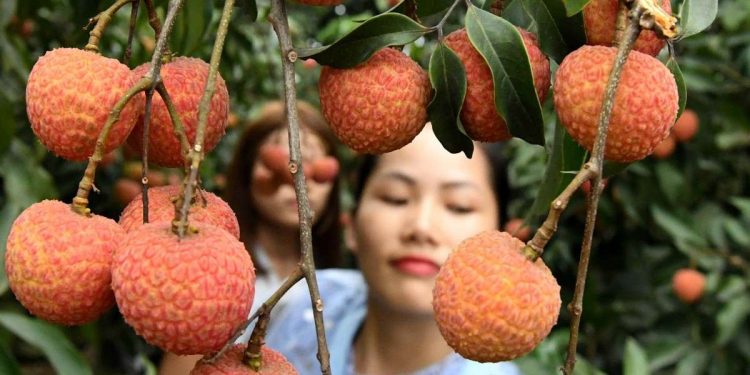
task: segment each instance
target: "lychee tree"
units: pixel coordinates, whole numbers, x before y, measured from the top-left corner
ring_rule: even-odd
[[[290,115],[291,168],[294,178],[285,182],[295,184],[301,204],[301,221],[304,229],[310,213],[305,214],[304,177],[310,178],[301,162],[294,114],[295,82],[293,63],[301,56],[325,66],[324,70],[348,70],[366,63],[385,46],[403,46],[405,50],[422,48],[419,44],[426,39],[434,48],[431,54],[423,50],[423,56],[429,55],[429,77],[434,91],[431,106],[422,109],[433,123],[436,133],[447,149],[452,152],[472,153],[471,132],[465,129],[464,110],[469,100],[473,67],[478,68],[481,64],[468,64],[461,55],[449,45],[446,29],[455,26],[454,22],[465,27],[466,42],[476,49],[488,68],[492,79],[489,112],[506,123],[508,135],[531,144],[543,145],[549,142],[548,165],[545,179],[538,187],[531,212],[518,212],[519,216],[525,216],[532,224],[537,215],[547,213],[551,201],[553,206],[547,219],[522,253],[536,261],[557,228],[563,210],[578,187],[587,182],[592,186],[603,187],[601,167],[606,167],[604,175],[611,176],[622,170],[624,165],[604,164],[607,150],[617,149],[622,140],[617,139],[617,124],[628,127],[627,117],[630,113],[618,116],[618,99],[614,99],[611,121],[600,121],[602,114],[609,117],[609,111],[585,110],[591,120],[586,131],[592,140],[588,142],[577,138],[573,130],[583,124],[565,124],[565,116],[560,115],[563,123],[545,127],[545,123],[555,123],[550,100],[542,107],[543,96],[537,86],[537,68],[524,31],[518,31],[517,26],[535,32],[539,45],[535,54],[544,53],[563,70],[565,58],[587,40],[582,20],[586,16],[585,6],[587,2],[525,1],[518,0],[504,4],[494,1],[473,3],[458,1],[416,1],[406,0],[374,17],[359,17],[357,27],[347,26],[339,38],[333,38],[331,45],[309,49],[297,48],[309,43],[292,43],[285,4],[279,1],[271,1],[269,19],[279,36],[282,55],[283,78]],[[173,213],[175,230],[180,234],[189,236],[195,217],[189,216],[192,197],[198,188],[198,175],[205,150],[202,144],[207,136],[198,126],[196,140],[180,131],[176,131],[181,154],[185,156],[186,174],[178,201]],[[158,92],[157,97],[165,99],[172,91],[167,84],[158,87],[160,64],[169,65],[160,58],[169,54],[165,47],[174,19],[177,14],[194,16],[207,8],[211,14],[212,4],[196,6],[194,2],[186,1],[185,9],[179,10],[179,2],[172,2],[170,7],[162,7],[167,12],[161,36],[154,41],[151,70],[126,97],[121,97],[117,107],[124,109],[127,96],[137,99],[137,91]],[[582,305],[583,291],[589,252],[593,239],[593,229],[601,188],[589,189],[588,200],[588,217],[582,238],[585,244],[581,253],[581,263],[574,302],[571,306],[572,327],[565,372],[571,373],[574,363]],[[694,34],[706,27],[713,19],[716,2],[686,1],[676,7],[682,15],[683,36]],[[93,179],[97,164],[103,158],[106,133],[101,133],[99,152],[94,154],[81,182],[75,205],[80,213],[87,213],[88,191],[93,188]],[[669,105],[674,105],[675,95],[659,95],[661,90],[649,91],[651,82],[628,84],[627,62],[620,85],[632,88],[627,96],[635,102],[623,107],[638,107],[638,103],[670,97]],[[646,150],[644,155],[635,155],[634,160],[646,155],[656,144],[655,138],[664,137],[677,115],[670,106],[657,106],[666,111],[654,117],[670,117],[652,124],[646,120],[646,128],[653,133],[646,144],[638,143],[638,148]],[[232,6],[231,0],[223,11],[224,19],[216,13],[217,42],[211,61],[208,81],[217,80],[218,64],[223,55],[222,46]],[[637,15],[639,9],[653,19],[638,19],[648,25],[655,19],[661,34],[669,37],[672,23],[649,1],[635,2],[629,5]],[[684,86],[670,48],[669,66],[675,79],[675,91],[681,109],[684,105]],[[295,281],[311,273],[311,269],[301,269],[296,271],[285,285],[259,314],[266,317],[275,300]],[[212,96],[213,84],[209,82],[197,123],[203,123],[205,132],[210,128],[208,102]],[[679,232],[680,226],[656,209],[653,216],[669,232]],[[261,14],[268,9],[263,3],[258,10],[253,2],[245,2],[242,16],[254,20],[259,9]],[[245,351],[250,358],[262,352],[257,343],[261,341],[263,333],[261,329]],[[143,148],[142,180],[145,191],[149,181],[148,148]],[[203,35],[194,31],[180,41],[183,46],[200,44]],[[150,1],[145,1],[143,7],[147,9],[153,28],[159,30],[161,26]],[[106,39],[103,26],[92,30],[92,46]],[[321,341],[321,369],[326,372],[326,351],[321,326],[319,326],[319,337]],[[639,358],[637,345],[630,340],[626,346],[626,358]],[[608,73],[599,73],[601,80],[600,96],[607,86],[614,94],[615,86],[607,83]],[[149,121],[156,123],[156,114],[149,116],[149,104],[145,104],[143,127],[147,130]],[[179,128],[181,124],[178,108],[174,108],[167,121]],[[628,56],[628,43],[620,43],[621,56]],[[742,270],[742,258],[726,258]],[[590,160],[574,179],[569,172],[580,169],[585,160]],[[605,126],[610,122],[610,139],[604,142]],[[589,147],[590,159],[585,150],[575,144],[574,139]],[[740,305],[730,312],[739,316],[744,308]],[[335,5],[331,2],[310,2],[309,5]],[[104,124],[114,125],[117,119],[111,116]],[[640,99],[643,93],[655,95],[652,99]],[[580,72],[585,64],[578,64],[571,70]],[[101,14],[95,19],[102,25],[105,18]],[[144,218],[149,216],[147,208],[140,211]],[[150,194],[142,194],[144,207]],[[649,108],[639,108],[633,112],[648,112]],[[263,328],[267,318],[263,318],[257,327]],[[633,28],[632,36],[640,35],[640,30]],[[555,110],[560,111],[558,100],[555,95]],[[732,202],[742,210],[743,201]],[[619,41],[623,41],[627,33],[620,33]],[[157,100],[145,100],[154,107]],[[334,127],[338,125],[334,119],[328,118]],[[121,1],[114,4],[124,5],[131,1]],[[626,370],[635,372],[632,363]],[[573,134],[571,139],[566,133],[566,128]],[[575,73],[568,81],[576,82]],[[738,236],[736,229],[732,231],[733,238]],[[478,99],[478,105],[489,100]],[[308,11],[303,8],[294,8],[302,12]],[[149,144],[147,137],[141,144]],[[691,242],[699,241],[688,236]],[[530,56],[519,60],[518,56]],[[629,170],[637,169],[638,163]],[[311,251],[308,244],[307,255]]]

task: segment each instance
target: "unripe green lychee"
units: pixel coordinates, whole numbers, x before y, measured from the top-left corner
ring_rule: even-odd
[[[123,243],[115,253],[112,266],[112,284],[119,309],[127,323],[148,342],[164,350],[178,354],[205,354],[214,352],[221,348],[248,316],[254,296],[255,273],[252,261],[243,244],[223,229],[200,223],[193,224],[198,233],[191,233],[181,240],[172,232],[169,223],[153,223],[144,225],[127,234]]]
[[[344,0],[294,0],[298,3],[306,5],[315,6],[330,6],[342,4]]]
[[[633,50],[628,57],[621,74],[612,109],[604,157],[608,160],[625,163],[639,160],[650,154],[658,144],[668,136],[678,110],[678,95],[676,83],[673,75],[663,64],[653,57]],[[572,137],[587,150],[592,150],[597,131],[599,115],[601,111],[606,87],[617,51],[614,47],[592,46],[584,46],[565,57],[558,70],[554,86],[554,100],[557,113],[561,122]]]
[[[211,192],[205,191],[198,192],[194,190],[195,201],[190,209],[188,218],[191,223],[203,223],[213,225],[225,230],[238,239],[240,234],[239,223],[231,207],[223,200]],[[168,185],[148,189],[149,207],[149,223],[171,222],[175,217],[174,201],[180,193],[181,186],[177,185]],[[138,194],[123,211],[118,222],[129,233],[143,224],[142,194]]]
[[[446,45],[458,55],[462,62],[466,72],[467,86],[466,95],[461,112],[461,122],[468,135],[475,140],[487,142],[493,142],[511,139],[511,135],[504,120],[496,110],[494,98],[494,85],[490,69],[483,57],[470,42],[466,29],[460,29],[447,36],[444,40]],[[518,28],[529,56],[535,88],[540,101],[543,102],[550,87],[550,68],[548,58],[541,52],[535,35],[524,30]]]
[[[401,52],[391,48],[384,48],[374,54],[368,61],[350,69],[338,69],[326,66],[322,70],[319,86],[321,108],[334,133],[341,141],[354,150],[361,153],[379,154],[396,150],[411,142],[426,124],[427,116],[427,106],[431,92],[429,80],[425,71],[415,62]]]
[[[684,268],[679,270],[674,274],[672,282],[673,290],[679,299],[685,303],[691,304],[699,300],[702,296],[704,292],[706,282],[705,277],[701,272],[693,269]]]
[[[30,73],[26,89],[26,109],[32,129],[43,145],[56,155],[69,160],[84,161],[93,154],[97,139],[115,105],[135,83],[138,77],[132,74],[127,66],[114,59],[108,58],[95,53],[73,48],[59,48],[48,52],[39,58]],[[121,111],[119,119],[112,127],[108,135],[104,150],[105,154],[123,144],[133,128],[139,115],[143,109],[143,95],[135,95]]]
[[[24,307],[37,317],[57,324],[72,325],[83,324],[94,320],[114,305],[110,269],[114,251],[124,239],[125,232],[112,220],[98,215],[84,216],[73,212],[70,205],[54,200],[45,200],[26,208],[13,224],[8,237],[5,258],[5,268],[11,290]]]
[[[261,348],[261,354],[262,362],[260,370],[256,372],[242,362],[247,345],[235,345],[213,363],[199,361],[189,375],[249,375],[253,374],[270,375],[297,375],[298,373],[282,354],[265,346]]]
[[[615,34],[619,1],[617,0],[590,0],[583,10],[584,26],[588,44],[594,45],[613,46],[616,38]],[[651,30],[642,30],[633,47],[634,50],[654,56],[664,47],[665,41],[659,38],[655,32]],[[661,0],[662,9],[671,14],[671,4],[669,0]]]
[[[494,362],[510,360],[524,355],[535,348],[548,334],[557,320],[561,306],[560,287],[550,271],[541,259],[531,262],[521,251],[525,244],[505,232],[485,231],[462,242],[450,255],[438,274],[433,294],[433,304],[436,320],[442,335],[450,346],[465,358],[481,362]]]
[[[194,145],[198,126],[198,108],[208,77],[209,65],[201,59],[185,57],[178,57],[161,67],[161,77],[180,116],[190,145]],[[148,152],[149,162],[166,167],[183,167],[184,161],[178,138],[175,134],[172,121],[162,98],[156,93],[153,97],[151,121],[149,127],[149,148]],[[203,147],[204,154],[211,151],[223,136],[227,125],[229,112],[229,98],[226,84],[219,74],[215,84],[215,92],[211,99]],[[134,149],[141,153],[143,142],[143,118],[141,117],[127,142]],[[133,73],[138,77],[144,76],[150,68],[150,62],[136,68]]]

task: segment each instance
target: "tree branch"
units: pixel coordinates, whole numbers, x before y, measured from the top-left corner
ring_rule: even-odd
[[[129,29],[127,42],[125,51],[123,57],[123,63],[128,66],[132,52],[132,43],[135,32],[137,17],[140,4],[140,0],[131,0],[131,13],[129,25]]]
[[[134,0],[118,0],[107,9],[89,20],[89,24],[96,22],[95,27],[88,33],[90,34],[88,43],[84,48],[84,50],[97,53],[99,52],[99,43],[104,31],[111,21],[116,12],[125,5],[133,1]]]

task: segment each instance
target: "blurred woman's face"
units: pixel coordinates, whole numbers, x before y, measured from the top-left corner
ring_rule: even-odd
[[[272,224],[290,229],[299,228],[299,220],[296,197],[293,186],[288,184],[282,184],[272,193],[264,192],[259,184],[253,183],[250,190],[251,198],[263,220]],[[321,217],[327,203],[333,187],[333,182],[318,183],[310,178],[306,178],[308,195],[310,207],[313,211],[313,224]],[[328,154],[323,139],[311,131],[302,128],[300,133],[301,141],[301,147],[303,163],[308,160],[315,160]],[[268,145],[282,146],[288,150],[288,136],[286,128],[281,128],[269,134],[260,147]],[[253,167],[253,172],[251,178],[255,181],[263,174],[267,175],[272,172],[256,157]]]
[[[403,148],[380,157],[364,188],[347,240],[349,245],[358,257],[360,267],[369,285],[371,301],[395,312],[415,315],[432,315],[432,291],[437,273],[453,248],[463,240],[484,230],[498,228],[498,203],[492,186],[489,162],[482,150],[477,148],[471,160],[460,154],[451,154],[444,149],[428,126],[413,142]]]

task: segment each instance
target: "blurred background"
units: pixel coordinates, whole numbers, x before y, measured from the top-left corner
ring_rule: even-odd
[[[650,373],[659,374],[750,374],[750,125],[750,3],[746,0],[721,0],[718,18],[709,30],[675,44],[675,52],[688,88],[687,106],[699,116],[698,133],[691,139],[666,145],[659,157],[651,156],[609,179],[601,202],[585,298],[579,348],[578,374]],[[25,111],[24,92],[29,72],[40,54],[57,47],[84,47],[89,35],[82,27],[112,2],[88,0],[1,0],[0,5],[0,255],[4,255],[7,235],[14,218],[27,206],[48,197],[70,202],[86,164],[65,161],[47,152],[32,133]],[[114,309],[92,324],[70,328],[54,326],[29,316],[9,291],[4,271],[0,266],[0,374],[153,374],[161,354],[134,334]],[[228,86],[232,103],[228,133],[202,165],[204,187],[220,194],[225,182],[224,171],[241,130],[266,101],[282,96],[280,61],[276,36],[264,18],[268,11],[268,0],[258,0],[259,20],[253,24],[243,8],[236,9],[222,58],[221,73]],[[357,21],[388,9],[391,0],[351,0],[334,8],[303,7],[290,3],[289,15],[295,46],[314,46],[331,43],[357,25]],[[547,158],[544,148],[513,140],[506,149],[513,193],[509,216],[524,218],[535,230],[544,217],[527,215],[543,177]],[[109,156],[97,175],[96,184],[102,193],[91,196],[92,211],[117,219],[121,209],[139,192],[140,161],[120,149]],[[571,300],[585,214],[584,194],[579,192],[573,199],[544,257],[563,288],[563,305]],[[171,39],[171,49],[179,55],[209,58],[221,6],[219,1],[187,0]],[[526,374],[552,374],[560,367],[568,340],[569,315],[565,309],[552,333],[534,352],[517,361]],[[692,304],[681,303],[672,290],[672,276],[681,268],[694,268],[707,276],[704,297]],[[128,35],[129,7],[123,8],[107,30],[100,47],[103,55],[122,59]],[[128,65],[134,67],[149,60],[155,43],[142,8]],[[316,84],[321,68],[314,61],[297,62],[298,97],[318,105]],[[425,68],[436,39],[432,35],[405,48]],[[156,185],[180,179],[180,171],[154,168],[150,180]],[[344,171],[356,164],[352,154],[342,149]],[[163,18],[167,1],[155,1]],[[447,28],[456,28],[461,18],[457,14]],[[350,201],[348,190],[342,195],[345,205]]]

